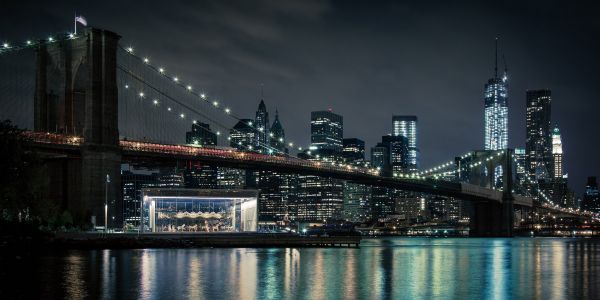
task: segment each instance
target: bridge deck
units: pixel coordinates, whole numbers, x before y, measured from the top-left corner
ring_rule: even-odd
[[[390,187],[409,191],[422,192],[444,196],[455,197],[463,200],[478,201],[489,201],[502,202],[502,192],[464,183],[453,182],[420,177],[388,177],[380,176],[378,172],[371,169],[343,164],[339,165],[318,161],[311,161],[288,156],[278,156],[249,152],[244,152],[228,147],[200,147],[185,145],[162,144],[140,141],[120,140],[123,158],[133,161],[148,160],[152,162],[180,160],[193,160],[221,166],[245,169],[278,171],[284,173],[291,173],[330,177],[369,185]],[[84,144],[82,137],[48,133],[26,132],[25,134],[36,147],[51,150],[58,150],[63,149],[77,152]],[[531,199],[520,197],[514,202],[520,205],[531,206]]]

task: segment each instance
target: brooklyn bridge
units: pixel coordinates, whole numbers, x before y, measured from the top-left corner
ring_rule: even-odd
[[[523,181],[516,178],[517,169],[523,168],[515,158],[513,149],[493,150],[471,150],[462,155],[449,154],[449,162],[419,172],[386,174],[374,168],[296,157],[265,144],[262,151],[246,151],[224,146],[188,145],[178,138],[186,128],[200,120],[226,132],[232,131],[231,122],[243,120],[220,100],[203,92],[148,58],[137,54],[137,50],[120,42],[121,37],[117,33],[97,28],[88,28],[77,34],[60,34],[15,45],[5,43],[0,50],[1,63],[9,70],[15,70],[13,77],[6,82],[9,87],[0,92],[1,103],[5,109],[0,118],[14,120],[19,126],[28,129],[22,133],[28,145],[42,156],[51,173],[48,195],[57,199],[79,218],[102,217],[109,199],[115,199],[109,210],[120,213],[119,199],[123,199],[121,185],[121,165],[174,166],[197,162],[213,166],[319,176],[368,185],[442,196],[468,201],[471,207],[470,234],[474,236],[513,236],[516,211],[541,210],[584,220],[599,217],[591,213],[558,207],[542,190],[523,187]],[[106,184],[106,176],[112,179],[110,189]],[[486,171],[501,169],[501,174]],[[261,129],[247,125],[258,133]],[[292,147],[294,142],[284,141]]]

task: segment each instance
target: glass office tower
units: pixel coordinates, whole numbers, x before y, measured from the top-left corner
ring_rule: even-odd
[[[415,172],[418,170],[419,158],[419,150],[417,146],[417,122],[418,120],[416,116],[393,116],[393,136],[403,136],[407,138],[408,142],[407,167],[408,172]]]

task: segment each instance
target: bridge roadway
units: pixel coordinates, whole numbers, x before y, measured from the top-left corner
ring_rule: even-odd
[[[445,181],[432,179],[397,177],[393,178],[381,176],[370,169],[347,165],[341,166],[319,161],[311,161],[293,157],[268,155],[250,152],[243,152],[229,147],[202,147],[183,145],[162,144],[140,141],[120,140],[123,161],[144,163],[149,162],[154,163],[180,161],[196,161],[212,165],[244,169],[278,171],[276,172],[328,177],[350,181],[363,184],[393,188],[409,191],[422,192],[443,196],[447,196],[469,201],[502,203],[503,199],[502,191],[485,188],[470,184]],[[79,155],[83,141],[82,137],[49,133],[25,132],[24,134],[32,146],[44,153],[75,156]],[[531,198],[513,195],[514,204],[529,207],[533,206]]]

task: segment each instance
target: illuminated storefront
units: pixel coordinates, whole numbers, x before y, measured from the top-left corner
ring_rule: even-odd
[[[166,233],[201,233],[224,232],[249,232],[256,231],[257,225],[257,202],[258,190],[215,190],[193,189],[161,189],[149,188],[141,190],[144,198],[142,214],[143,225],[141,229],[143,232]]]

